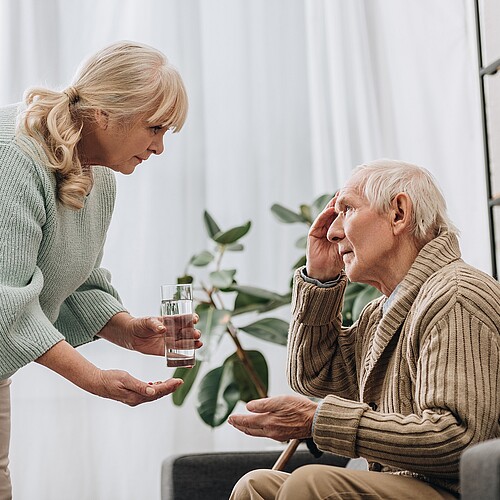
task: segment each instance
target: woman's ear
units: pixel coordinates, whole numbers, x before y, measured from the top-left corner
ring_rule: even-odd
[[[97,109],[94,114],[96,123],[98,127],[104,130],[106,130],[108,126],[109,118],[109,116],[107,112],[103,110],[99,109]]]
[[[394,233],[395,234],[400,234],[410,226],[411,224],[412,202],[406,193],[401,192],[394,197],[391,203],[391,221]]]

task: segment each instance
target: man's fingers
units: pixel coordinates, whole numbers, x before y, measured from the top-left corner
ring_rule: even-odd
[[[326,233],[328,229],[337,216],[337,213],[333,207],[327,207],[316,219],[310,229],[309,234],[310,236],[317,237],[321,238],[326,237]]]
[[[256,413],[265,413],[269,412],[274,411],[277,407],[274,401],[276,398],[263,398],[259,399],[253,400],[246,404],[246,408],[250,411]]]
[[[250,433],[246,431],[263,432],[259,435],[265,435],[266,424],[266,420],[267,416],[263,418],[258,415],[231,415],[228,419],[228,423],[229,423],[243,432]]]

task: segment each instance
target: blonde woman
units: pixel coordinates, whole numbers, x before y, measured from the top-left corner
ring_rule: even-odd
[[[12,497],[8,466],[10,423],[10,376],[26,364],[35,361],[56,372],[87,392],[133,406],[160,398],[175,391],[183,381],[174,378],[152,386],[120,370],[101,370],[79,354],[75,347],[100,337],[126,348],[153,355],[163,355],[163,326],[158,317],[135,318],[126,311],[110,282],[108,273],[100,265],[104,242],[112,214],[115,196],[114,171],[129,174],[151,155],[163,153],[163,136],[168,131],[177,132],[183,127],[187,110],[187,97],[181,77],[160,51],[142,44],[126,41],[113,44],[97,53],[81,66],[72,85],[61,92],[38,87],[26,92],[25,103],[0,109],[0,482],[0,500]],[[196,346],[201,347],[200,333],[196,331]]]

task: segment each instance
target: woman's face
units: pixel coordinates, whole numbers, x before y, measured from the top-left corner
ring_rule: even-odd
[[[115,171],[128,175],[132,173],[138,165],[149,158],[151,154],[160,155],[164,149],[163,140],[165,132],[169,129],[160,125],[149,125],[144,118],[137,119],[132,125],[125,125],[117,120],[106,116],[101,116],[97,121],[96,125],[90,133],[82,138],[83,154],[83,162],[93,165],[99,165],[108,167]]]

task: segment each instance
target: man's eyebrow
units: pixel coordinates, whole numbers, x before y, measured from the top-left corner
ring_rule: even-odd
[[[335,207],[339,206],[339,207],[344,205],[345,203],[346,196],[345,193],[340,193],[337,198],[335,203]]]

